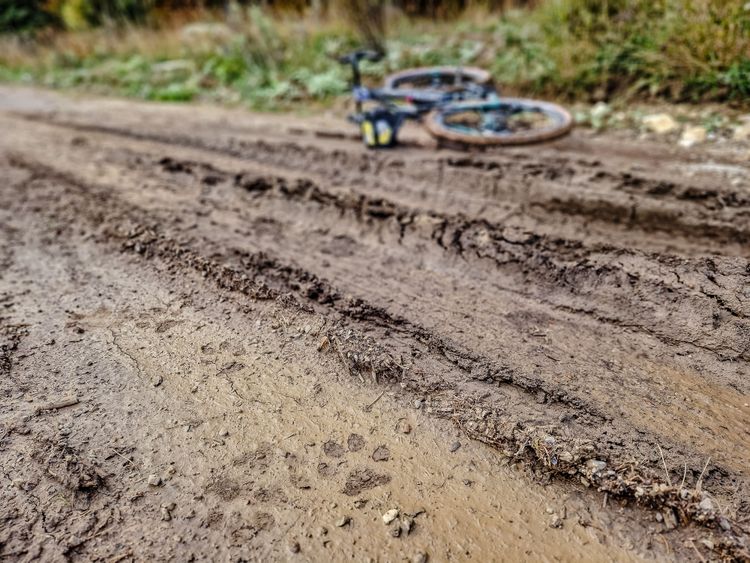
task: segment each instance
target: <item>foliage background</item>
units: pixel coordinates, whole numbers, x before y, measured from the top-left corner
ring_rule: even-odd
[[[568,100],[659,99],[682,102],[717,101],[746,106],[750,97],[750,4],[744,0],[397,0],[273,0],[240,2],[227,0],[0,0],[0,78],[33,82],[60,87],[81,87],[154,99],[187,100],[197,97],[249,103],[253,107],[284,108],[304,102],[327,101],[347,91],[347,72],[330,61],[329,55],[364,43],[379,43],[389,52],[386,60],[365,70],[374,80],[389,70],[415,65],[444,64],[472,64],[489,68],[507,90]]]

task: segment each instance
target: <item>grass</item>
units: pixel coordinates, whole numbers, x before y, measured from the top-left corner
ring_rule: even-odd
[[[465,12],[456,22],[413,20],[392,12],[387,19],[387,58],[381,63],[366,65],[365,74],[374,81],[391,70],[420,65],[445,64],[481,65],[490,69],[504,88],[515,93],[579,101],[660,99],[679,102],[716,101],[745,105],[750,97],[750,7],[742,0],[546,0],[537,9],[491,14],[481,9]],[[351,49],[359,43],[354,29],[340,18],[272,18],[257,7],[230,14],[226,21],[211,23],[209,14],[200,14],[201,23],[177,22],[159,29],[131,26],[39,35],[36,39],[10,36],[0,38],[0,80],[31,82],[59,88],[76,88],[157,100],[184,101],[196,98],[246,104],[258,109],[287,109],[313,102],[327,102],[347,91],[348,70],[334,63],[327,55]]]

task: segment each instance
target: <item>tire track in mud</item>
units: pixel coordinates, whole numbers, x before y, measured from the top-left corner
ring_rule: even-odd
[[[437,382],[424,377],[436,350],[450,360],[450,348],[440,349],[441,340],[403,319],[393,317],[377,307],[360,300],[340,299],[340,292],[313,274],[259,254],[243,255],[243,268],[234,268],[191,247],[190,243],[174,238],[157,226],[159,219],[150,212],[125,203],[109,190],[80,182],[76,178],[18,157],[13,164],[31,170],[33,176],[25,182],[24,193],[29,194],[35,182],[61,184],[66,187],[64,198],[39,211],[65,224],[71,216],[81,217],[92,228],[106,224],[97,241],[105,245],[113,244],[148,259],[159,259],[175,272],[194,270],[221,288],[256,299],[275,299],[283,306],[307,312],[316,311],[321,304],[349,320],[344,323],[332,321],[325,344],[338,353],[348,370],[359,375],[373,373],[384,381],[400,381],[413,391],[430,392],[435,399],[434,414],[452,418],[472,437],[526,459],[554,473],[585,479],[587,483],[615,496],[633,499],[641,505],[670,514],[680,523],[696,522],[726,530],[725,542],[719,547],[732,556],[742,553],[741,539],[732,535],[737,529],[729,520],[705,503],[701,491],[667,486],[647,467],[618,458],[617,454],[606,455],[589,440],[561,435],[544,423],[555,404],[537,407],[528,388],[524,407],[538,419],[505,412],[503,407],[470,393],[458,393],[455,381]],[[381,344],[389,339],[378,328],[408,333],[409,341],[404,350],[411,349],[411,362],[405,366],[403,355],[393,354],[392,338],[387,348]],[[472,376],[478,358],[469,356],[474,365],[461,364],[467,359],[459,351],[453,365]],[[734,477],[729,471],[714,467],[711,478],[731,481]],[[273,283],[258,282],[256,274],[274,274]],[[381,205],[374,208],[376,216],[384,214]],[[565,404],[581,410],[586,414],[585,406]],[[523,419],[534,420],[538,425],[528,424]],[[584,424],[579,429],[590,435]]]
[[[534,231],[544,230],[559,217],[570,217],[575,221],[566,236],[606,240],[616,231],[623,237],[639,231],[643,235],[632,239],[647,250],[665,250],[677,244],[680,252],[750,255],[747,246],[750,241],[750,197],[739,188],[718,188],[714,186],[685,185],[636,173],[607,170],[603,163],[596,160],[546,155],[542,161],[521,153],[476,157],[399,157],[377,153],[354,153],[339,149],[329,150],[285,140],[275,141],[218,137],[210,140],[188,135],[167,134],[51,118],[41,115],[20,115],[24,119],[83,132],[96,133],[191,148],[323,177],[338,186],[365,183],[411,204],[425,201],[424,194],[429,193],[431,202],[444,201],[446,206],[459,206],[472,215],[486,215],[490,221],[503,216],[522,216]],[[684,238],[685,243],[678,243],[674,235]],[[452,190],[450,186],[461,186],[460,190]]]
[[[316,204],[331,211],[351,216],[366,228],[370,222],[388,226],[398,233],[399,241],[407,234],[427,238],[445,251],[490,262],[492,271],[496,268],[519,270],[522,278],[519,288],[546,286],[545,295],[539,291],[517,290],[519,294],[571,313],[592,317],[599,322],[647,333],[670,345],[685,344],[716,354],[722,361],[750,360],[750,328],[747,323],[749,307],[740,296],[742,288],[750,285],[750,270],[742,268],[743,261],[719,258],[685,260],[670,256],[648,255],[612,246],[588,246],[582,243],[523,231],[485,220],[410,208],[386,199],[355,192],[334,192],[324,189],[308,178],[290,179],[253,173],[229,173],[203,163],[180,161],[166,157],[154,163],[170,173],[192,173],[192,167],[199,167],[215,181],[232,181],[233,185],[256,197],[277,197],[300,204],[304,213],[310,212],[309,203]],[[713,301],[716,308],[737,320],[737,324],[717,338],[718,344],[701,343],[706,333],[698,328],[686,334],[675,334],[675,326],[687,326],[686,320],[676,323],[674,317],[667,322],[649,326],[641,320],[651,312],[647,309],[628,311],[639,304],[626,297],[632,295],[670,295],[669,307],[676,313],[682,310],[705,310],[701,300]],[[560,288],[585,299],[596,298],[588,307],[572,307],[549,296]],[[733,272],[722,276],[738,276],[734,289],[720,286],[717,279],[721,270]],[[609,300],[613,291],[623,287],[621,296],[604,311],[597,304]],[[676,278],[675,282],[667,282],[661,277],[647,276],[652,271],[665,271]],[[699,324],[717,329],[714,319],[707,316]],[[702,285],[710,283],[717,287],[718,292],[710,292]],[[622,262],[628,260],[643,260],[644,264]],[[684,281],[695,277],[692,287]],[[706,269],[703,277],[694,274]],[[713,318],[717,312],[706,311]]]

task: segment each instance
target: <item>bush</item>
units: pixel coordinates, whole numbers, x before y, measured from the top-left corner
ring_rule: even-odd
[[[26,32],[50,24],[55,21],[53,15],[45,9],[45,2],[42,0],[0,0],[0,33],[13,33]]]

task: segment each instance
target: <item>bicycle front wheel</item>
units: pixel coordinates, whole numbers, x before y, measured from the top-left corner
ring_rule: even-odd
[[[431,112],[425,117],[425,126],[434,137],[471,145],[496,146],[520,145],[548,141],[565,135],[572,129],[573,120],[569,112],[560,106],[547,102],[516,98],[502,98],[498,100],[465,102],[449,104]]]

